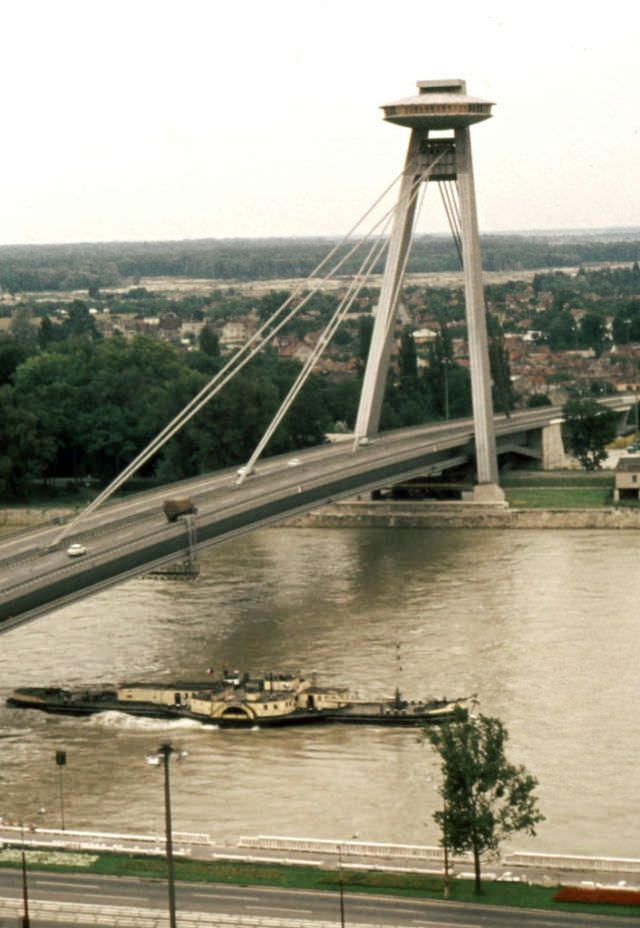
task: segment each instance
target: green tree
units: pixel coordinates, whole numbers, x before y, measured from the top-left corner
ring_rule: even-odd
[[[408,327],[402,333],[398,358],[398,373],[400,382],[412,388],[417,384],[418,378],[417,356],[413,332],[412,328]]]
[[[600,469],[602,463],[607,456],[606,445],[616,437],[616,417],[613,411],[599,404],[594,399],[575,397],[569,400],[564,408],[565,423],[564,434],[569,450],[575,455],[586,470]]]
[[[5,499],[27,499],[30,485],[33,480],[42,476],[48,464],[55,457],[55,447],[50,438],[41,432],[36,415],[20,406],[15,400],[14,391],[9,385],[0,386],[0,496]]]
[[[528,396],[526,404],[527,408],[535,408],[551,406],[552,402],[548,395],[539,393],[535,393]]]
[[[210,357],[220,357],[220,352],[219,339],[217,334],[210,326],[206,325],[201,330],[199,338],[199,347],[201,351]]]
[[[15,371],[20,364],[28,357],[29,353],[28,347],[23,342],[12,336],[0,334],[0,384],[8,383],[12,378]]]
[[[32,315],[29,309],[25,307],[20,307],[13,313],[9,329],[10,334],[16,341],[20,343],[29,354],[33,353],[37,348],[37,331],[32,319]]]
[[[548,341],[550,346],[553,350],[568,350],[576,347],[576,333],[575,324],[572,316],[566,309],[556,313],[543,313],[540,322],[547,325],[547,315],[551,316],[547,330]]]
[[[603,318],[599,314],[592,312],[587,312],[581,319],[579,324],[578,335],[580,343],[584,347],[592,348],[597,356],[600,356],[607,340],[607,336]]]
[[[511,374],[509,354],[505,344],[503,329],[495,316],[488,314],[487,318],[489,333],[489,356],[491,375],[493,382],[493,399],[495,408],[509,416],[514,406],[515,400]]]
[[[428,365],[424,372],[423,378],[426,392],[426,403],[429,410],[435,417],[454,418],[469,415],[471,410],[471,389],[469,372],[453,360],[453,348],[450,329],[445,326],[429,345],[427,357]]]
[[[374,322],[373,316],[367,315],[365,316],[360,316],[358,322],[357,349],[357,354],[361,369],[364,370],[368,356]]]
[[[509,735],[500,720],[480,714],[475,718],[469,718],[465,710],[458,707],[452,721],[436,729],[427,727],[424,734],[440,755],[441,760],[443,808],[433,815],[442,832],[442,843],[457,853],[471,851],[474,859],[475,893],[481,893],[481,854],[487,851],[496,851],[502,838],[520,830],[534,836],[535,826],[545,818],[538,810],[534,790],[538,781],[522,766],[515,766],[507,761],[504,750]]]
[[[97,339],[101,337],[97,329],[95,321],[88,308],[84,302],[80,300],[75,300],[69,305],[68,312],[68,317],[64,320],[62,327],[65,338],[84,338]]]

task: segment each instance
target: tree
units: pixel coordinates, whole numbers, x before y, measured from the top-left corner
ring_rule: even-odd
[[[534,790],[538,781],[522,767],[507,762],[504,749],[509,735],[500,720],[480,714],[472,720],[461,706],[455,710],[453,720],[437,729],[425,728],[425,735],[441,757],[443,809],[433,815],[442,830],[442,844],[456,852],[472,851],[474,861],[476,894],[482,892],[480,856],[486,850],[496,851],[502,839],[513,832],[523,831],[534,836],[535,826],[545,818],[538,810]]]
[[[62,325],[64,337],[73,338],[85,338],[96,339],[100,338],[100,334],[97,329],[95,321],[88,308],[84,302],[80,300],[73,300],[68,309],[68,315]]]
[[[490,368],[493,385],[493,398],[495,408],[503,412],[509,417],[514,406],[515,398],[511,376],[509,353],[506,346],[502,327],[495,316],[488,314],[487,319],[489,334],[489,354]]]
[[[374,320],[372,316],[360,316],[358,322],[357,349],[357,356],[362,370],[364,370],[368,356],[371,339],[373,330]]]
[[[539,393],[534,393],[527,398],[526,407],[529,408],[536,408],[550,406],[552,405],[552,401],[548,395]]]
[[[219,339],[217,333],[210,327],[205,325],[200,332],[199,341],[199,347],[202,352],[211,357],[220,357],[220,352]]]
[[[585,347],[592,348],[598,358],[602,353],[603,349],[607,340],[607,335],[604,320],[599,314],[592,312],[587,312],[580,321],[579,328],[579,337],[581,344]]]
[[[606,445],[616,437],[616,417],[613,411],[602,406],[595,399],[575,397],[569,400],[564,408],[565,424],[564,433],[570,451],[575,455],[586,470],[600,469],[602,462],[607,456]]]
[[[12,336],[0,334],[0,384],[9,383],[17,367],[28,357],[29,353],[28,347],[21,341]]]
[[[416,348],[413,335],[413,331],[410,327],[406,327],[402,334],[398,358],[398,374],[401,383],[411,388],[416,386],[418,379],[418,372]]]

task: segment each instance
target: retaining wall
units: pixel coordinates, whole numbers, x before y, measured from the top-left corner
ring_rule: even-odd
[[[351,501],[333,504],[289,520],[284,524],[294,527],[321,527],[325,528],[357,526],[374,527],[440,528],[561,529],[640,529],[640,510],[610,507],[593,509],[513,509],[467,502],[462,503],[413,501],[409,503],[397,502]]]

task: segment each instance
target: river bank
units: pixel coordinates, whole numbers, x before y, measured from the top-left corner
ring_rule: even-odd
[[[462,528],[537,529],[640,529],[640,509],[609,507],[588,508],[525,509],[488,505],[469,502],[413,500],[409,501],[349,501],[332,504],[291,519],[285,523],[288,527],[319,528],[360,527],[428,528],[441,527]]]
[[[293,528],[346,528],[351,527],[418,528],[449,527],[453,528],[542,529],[577,529],[640,530],[640,509],[609,506],[586,508],[521,508],[496,506],[470,502],[413,500],[409,501],[387,501],[349,500],[331,504],[283,521],[277,525]],[[59,523],[72,517],[77,511],[72,508],[48,508],[27,507],[0,509],[0,531],[7,532]]]

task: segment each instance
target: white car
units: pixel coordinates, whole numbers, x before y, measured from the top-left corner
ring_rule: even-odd
[[[288,461],[287,466],[290,467],[294,467],[298,466],[302,463],[301,462],[299,458],[293,458]]]
[[[85,546],[79,543],[72,543],[67,550],[67,555],[70,557],[76,557],[80,556],[85,555],[87,550]]]

